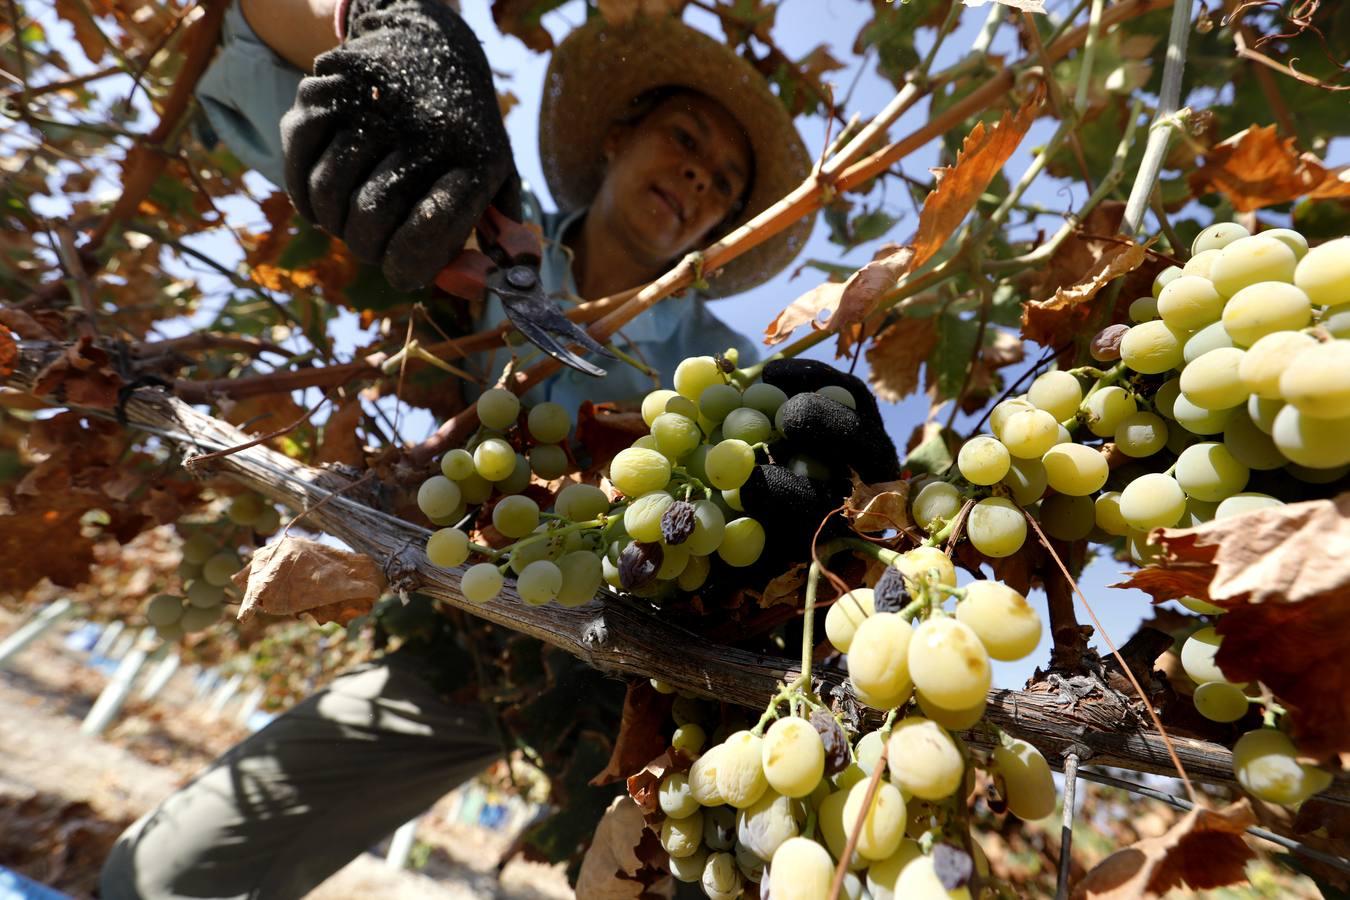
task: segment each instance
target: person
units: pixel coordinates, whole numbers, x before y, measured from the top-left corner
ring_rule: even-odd
[[[300,214],[340,237],[357,256],[378,264],[396,288],[423,286],[451,259],[489,202],[516,211],[515,170],[485,59],[472,33],[449,7],[433,0],[239,0],[226,14],[221,51],[197,88],[210,130],[245,163],[288,189]],[[438,620],[439,641],[409,640],[401,649],[346,673],[226,753],[129,828],[117,841],[103,868],[100,897],[112,900],[194,897],[283,898],[303,895],[364,850],[502,756],[495,710],[477,700],[448,699],[456,678],[442,649],[460,639]],[[568,35],[550,61],[540,113],[540,151],[546,180],[561,210],[543,215],[527,192],[519,198],[519,211],[542,226],[547,249],[541,272],[548,291],[591,299],[644,283],[682,256],[757,213],[801,181],[810,161],[790,118],[762,77],[724,45],[668,17],[612,28],[596,18]],[[735,346],[749,362],[755,349],[704,306],[708,296],[728,296],[766,280],[790,261],[812,226],[809,219],[745,254],[711,277],[709,291],[662,302],[631,322],[616,339],[621,349],[668,374],[681,358]],[[537,396],[576,407],[582,399],[636,401],[652,387],[647,375],[613,365],[603,380],[566,369],[541,385]],[[488,306],[479,324],[500,321],[500,311]]]

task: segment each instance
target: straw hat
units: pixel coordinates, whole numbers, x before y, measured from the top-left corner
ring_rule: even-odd
[[[741,225],[800,184],[812,165],[804,144],[783,104],[773,95],[763,77],[725,45],[671,17],[640,17],[623,26],[608,25],[598,16],[572,32],[554,52],[546,77],[540,115],[540,149],[545,177],[555,200],[564,211],[589,204],[604,178],[603,141],[611,126],[624,117],[632,100],[654,88],[669,86],[690,88],[710,96],[727,108],[749,136],[755,160],[754,183],[745,208],[730,227]],[[710,283],[710,296],[728,296],[765,282],[787,265],[805,244],[814,220],[810,216],[730,262]]]

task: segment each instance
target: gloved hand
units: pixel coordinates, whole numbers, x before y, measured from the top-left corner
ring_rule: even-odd
[[[810,360],[780,360],[767,363],[761,379],[790,395],[780,411],[783,440],[769,446],[771,464],[757,466],[739,493],[745,510],[765,527],[767,548],[775,548],[775,562],[809,558],[810,542],[822,520],[848,497],[851,489],[850,468],[867,484],[897,479],[901,469],[894,445],[885,430],[875,398],[862,380],[821,362]],[[856,410],[814,392],[830,384],[847,389],[854,399]],[[810,469],[803,457],[823,465],[827,471],[812,471],[816,478],[797,470]]]
[[[488,62],[474,33],[453,10],[439,0],[351,0],[346,12],[346,39],[340,46],[316,58],[314,74],[301,82],[294,105],[281,121],[288,191],[300,215],[343,239],[358,260],[381,263],[390,284],[402,291],[424,286],[457,255],[490,201],[510,217],[519,219],[519,185]]]

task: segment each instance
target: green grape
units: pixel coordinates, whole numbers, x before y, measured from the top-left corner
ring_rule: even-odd
[[[761,764],[766,778],[771,789],[786,798],[803,798],[812,792],[823,776],[825,760],[823,741],[817,731],[805,718],[791,717],[779,718],[769,728],[763,738]]]
[[[1177,602],[1187,609],[1198,614],[1209,615],[1220,615],[1226,613],[1225,609],[1194,597],[1183,596],[1177,598]]]
[[[625,530],[633,539],[644,542],[659,542],[662,537],[661,520],[675,499],[663,491],[653,491],[632,501],[624,513],[623,519]]]
[[[828,609],[825,621],[826,634],[832,645],[841,653],[848,653],[857,630],[861,623],[875,613],[875,600],[873,588],[856,588],[839,597]]]
[[[654,435],[647,434],[639,437],[633,442],[632,447],[660,452],[658,443]]]
[[[1089,495],[1101,489],[1109,475],[1109,467],[1105,456],[1096,449],[1075,443],[1058,444],[1049,449],[1041,459],[1045,468],[1049,487],[1060,493],[1075,497]]]
[[[999,436],[1011,455],[1020,459],[1038,459],[1059,440],[1059,425],[1052,414],[1039,408],[1011,413],[1003,423]]]
[[[473,457],[468,451],[460,448],[448,451],[442,458],[440,464],[442,474],[451,480],[460,481],[475,473]]]
[[[1232,407],[1214,410],[1208,410],[1197,405],[1183,393],[1173,403],[1173,416],[1176,422],[1192,434],[1207,435],[1221,432],[1232,417],[1234,411]]]
[[[249,493],[235,496],[228,506],[226,514],[230,521],[241,526],[251,526],[262,514],[265,504],[262,497],[256,494]]]
[[[848,656],[850,682],[855,691],[868,705],[878,709],[890,709],[899,706],[909,698],[912,688],[908,664],[908,647],[914,630],[902,617],[894,613],[877,613],[866,618],[856,627],[850,646]]]
[[[1170,282],[1163,290],[1158,299],[1158,308],[1161,320],[1175,332],[1192,332],[1218,320],[1224,309],[1224,301],[1210,281],[1205,277],[1187,274]]]
[[[1041,619],[1021,593],[997,581],[981,580],[966,585],[966,594],[957,605],[956,618],[976,634],[991,658],[1003,661],[1015,661],[1028,656],[1039,644],[1042,632]],[[959,707],[947,707],[940,699],[932,697],[925,691],[924,695],[937,705],[946,708],[968,708],[973,704],[964,704]]]
[[[1108,386],[1097,391],[1086,398],[1082,406],[1086,412],[1085,422],[1090,432],[1099,437],[1111,437],[1122,420],[1137,411],[1137,404],[1133,395],[1122,388],[1114,386]]]
[[[277,507],[267,504],[258,518],[252,525],[254,532],[261,536],[270,536],[278,530],[281,524],[281,512]]]
[[[1219,250],[1238,239],[1250,236],[1250,232],[1242,225],[1235,223],[1216,223],[1202,230],[1193,241],[1191,249],[1192,255],[1209,250]]]
[[[507,477],[496,482],[493,487],[500,493],[506,495],[522,493],[529,485],[531,478],[531,469],[529,461],[524,455],[517,453],[515,457],[515,464],[512,471]]]
[[[766,538],[762,525],[751,517],[740,517],[726,524],[722,540],[717,549],[718,556],[729,565],[736,567],[743,567],[753,564],[762,554]]]
[[[803,837],[794,837],[782,843],[775,853],[761,885],[761,897],[770,889],[774,900],[821,900],[829,895],[834,873],[834,863],[825,847],[814,841]]]
[[[855,758],[857,763],[866,775],[870,776],[880,761],[880,757],[885,744],[879,732],[869,732],[859,739],[855,747]]]
[[[1183,669],[1190,678],[1198,684],[1213,682],[1229,682],[1215,661],[1215,656],[1221,644],[1222,640],[1213,627],[1203,627],[1191,634],[1182,645],[1180,659]]]
[[[983,718],[987,705],[984,698],[974,706],[959,710],[947,710],[934,703],[923,692],[915,690],[914,695],[924,715],[950,731],[962,731],[970,729]]]
[[[720,508],[714,503],[708,500],[699,500],[694,505],[694,530],[684,542],[690,553],[699,556],[705,556],[714,552],[722,542],[726,525],[726,519]]]
[[[1234,347],[1233,340],[1229,335],[1222,322],[1213,322],[1196,332],[1188,338],[1183,346],[1183,363],[1187,366],[1214,350]]]
[[[185,609],[177,624],[186,633],[194,633],[205,629],[215,624],[220,620],[222,611],[220,605],[209,607],[200,607],[192,606]]]
[[[755,465],[755,454],[749,443],[742,440],[732,438],[721,441],[708,452],[704,462],[708,477],[712,486],[724,491],[739,489],[749,477]]]
[[[1244,288],[1231,297],[1224,309],[1222,320],[1224,328],[1239,347],[1249,346],[1265,335],[1281,331],[1295,331],[1308,325],[1312,317],[1311,303],[1306,293],[1296,286],[1280,282],[1261,282]]]
[[[152,598],[146,606],[146,618],[153,626],[169,626],[179,621],[184,616],[184,597],[167,594],[159,594]]]
[[[895,852],[904,836],[907,819],[905,800],[899,789],[888,781],[880,781],[870,804],[866,802],[870,785],[865,780],[850,788],[843,808],[842,819],[846,827],[851,828],[861,820],[856,848],[859,855],[869,860],[883,860]]]
[[[788,398],[783,390],[773,385],[762,382],[758,382],[747,387],[742,396],[742,405],[749,408],[756,409],[771,420]]]
[[[664,488],[670,480],[671,463],[665,456],[653,450],[631,447],[617,453],[610,464],[610,479],[618,490],[628,497],[635,497]]]
[[[682,415],[668,412],[657,417],[651,426],[652,434],[656,439],[659,451],[671,459],[679,459],[687,455],[702,442],[703,436],[696,422]]]
[[[1295,805],[1329,786],[1332,779],[1329,774],[1313,766],[1300,763],[1298,750],[1287,735],[1273,728],[1262,728],[1243,735],[1234,745],[1232,757],[1234,771],[1240,786],[1262,800],[1283,805]]]
[[[673,733],[671,741],[672,748],[681,752],[692,760],[697,758],[706,743],[707,736],[703,728],[696,723],[691,722],[678,726]]]
[[[469,552],[469,539],[466,533],[456,528],[442,528],[433,533],[427,542],[426,554],[431,564],[445,568],[453,568],[459,566],[467,559]]]
[[[677,579],[681,575],[691,556],[686,545],[664,545],[662,560],[656,575],[657,580],[669,581]]]
[[[1219,252],[1216,248],[1202,251],[1194,255],[1183,267],[1183,275],[1202,278],[1208,280],[1210,272],[1214,262],[1219,256]]]
[[[724,515],[727,511],[744,512],[744,508],[740,500],[740,488],[720,490],[716,497],[721,499],[723,505],[718,506],[723,509]]]
[[[527,418],[527,425],[531,436],[537,443],[552,444],[559,443],[566,438],[571,427],[571,419],[563,405],[552,402],[544,402],[536,405],[530,409]]]
[[[1223,442],[1235,459],[1250,469],[1261,471],[1277,469],[1287,462],[1271,437],[1263,431],[1252,421],[1245,408],[1240,408],[1233,415],[1223,433]]]
[[[1281,375],[1293,362],[1318,345],[1317,341],[1305,333],[1294,331],[1279,331],[1265,335],[1254,342],[1243,357],[1239,367],[1239,374],[1248,391],[1264,399],[1281,399],[1280,384]]]
[[[676,394],[667,401],[665,413],[680,415],[696,422],[700,414],[697,402]]]
[[[688,818],[701,808],[690,790],[687,775],[680,772],[672,772],[661,780],[658,790],[658,801],[662,812],[668,817],[674,819]]]
[[[991,672],[988,654],[977,634],[971,627],[956,619],[944,616],[927,619],[916,627],[908,644],[907,664],[913,684],[935,703],[949,709],[960,709],[975,705],[985,696],[991,685]]]
[[[454,512],[461,502],[462,496],[459,485],[442,475],[438,475],[425,480],[418,489],[417,502],[421,511],[430,518],[445,518]]]
[[[1281,397],[1305,416],[1323,419],[1340,419],[1350,416],[1350,341],[1337,340],[1319,344],[1304,351],[1285,368],[1278,379]]]
[[[469,476],[456,482],[460,489],[463,501],[467,504],[480,504],[484,502],[491,496],[493,489],[493,484],[475,472]]]
[[[589,550],[576,550],[565,554],[556,562],[562,576],[562,583],[557,596],[558,603],[565,607],[575,607],[584,605],[594,599],[601,586],[603,579],[602,563],[599,557]]]
[[[518,577],[530,563],[540,560],[553,558],[554,552],[552,540],[537,540],[510,549],[509,566]],[[533,535],[542,535],[547,534],[549,529],[547,524],[541,524],[534,530]]]
[[[1203,409],[1211,411],[1228,409],[1245,403],[1250,393],[1239,374],[1239,366],[1245,354],[1243,350],[1235,348],[1221,348],[1212,351],[1197,359],[1183,370],[1180,377],[1182,396],[1191,403]]]
[[[1060,493],[1052,495],[1044,499],[1038,512],[1037,517],[1050,537],[1069,542],[1081,540],[1088,537],[1092,532],[1095,525],[1095,509],[1091,496],[1072,496]]]
[[[699,411],[710,420],[716,423],[721,423],[729,413],[742,406],[743,399],[741,392],[731,385],[722,383],[710,384],[700,395],[698,399]]]
[[[1285,505],[1283,501],[1269,495],[1256,492],[1245,492],[1232,495],[1219,503],[1215,513],[1215,519],[1222,519],[1262,509]]]
[[[502,498],[493,509],[492,520],[494,527],[505,536],[511,538],[521,538],[529,534],[540,524],[540,511],[536,501],[524,496],[514,495]]]
[[[563,488],[558,494],[554,503],[554,511],[559,515],[573,522],[585,522],[595,519],[609,509],[609,501],[604,492],[597,487],[587,484],[572,484]]]
[[[203,563],[202,577],[205,582],[216,587],[225,587],[231,583],[232,576],[242,568],[242,561],[234,552],[227,550],[216,553],[209,558]]]
[[[1262,231],[1260,236],[1279,240],[1291,249],[1295,254],[1296,258],[1300,260],[1307,254],[1309,248],[1306,238],[1295,230],[1284,228],[1275,228]]]
[[[721,755],[716,769],[717,791],[726,803],[737,809],[744,809],[755,803],[768,790],[768,782],[762,766],[762,755],[763,739],[749,731],[743,729],[728,736],[721,746]]]
[[[1021,509],[1005,498],[991,497],[977,502],[970,511],[966,525],[967,536],[978,551],[985,556],[996,558],[1005,557],[1017,552],[1025,541],[1027,526]]]
[[[219,546],[218,540],[210,533],[202,531],[193,534],[184,541],[181,550],[183,560],[191,564],[199,566],[203,564],[215,553]]]
[[[1223,682],[1209,682],[1197,686],[1193,696],[1193,702],[1196,709],[1204,718],[1220,723],[1229,723],[1239,720],[1247,713],[1249,705],[1248,699],[1241,689],[1234,685]]]
[[[1154,395],[1153,400],[1155,408],[1160,415],[1170,419],[1174,417],[1174,405],[1176,400],[1180,395],[1180,376],[1165,380],[1158,388]]]
[[[487,562],[474,565],[465,571],[461,578],[460,587],[461,594],[469,603],[480,604],[486,603],[498,596],[505,580],[495,565]]]
[[[686,592],[694,592],[705,583],[710,571],[710,562],[706,556],[690,555],[684,568],[676,578],[677,587]]]
[[[556,598],[562,586],[562,573],[558,565],[549,560],[537,560],[526,566],[520,573],[517,580],[517,592],[525,603],[536,606],[543,605]]]
[[[1098,495],[1094,502],[1094,518],[1096,526],[1108,534],[1114,536],[1125,536],[1131,531],[1131,527],[1124,517],[1120,510],[1121,493],[1116,491],[1109,491]]]
[[[1319,306],[1336,307],[1350,302],[1350,237],[1342,237],[1311,249],[1298,263],[1293,280],[1296,285],[1305,292],[1312,302]]]
[[[1146,458],[1159,452],[1166,444],[1168,436],[1168,428],[1164,420],[1156,414],[1145,411],[1140,411],[1126,417],[1118,426],[1114,434],[1114,441],[1118,449],[1126,455],[1135,458]]]
[[[1203,442],[1188,447],[1179,455],[1174,472],[1176,480],[1190,498],[1217,503],[1226,497],[1241,491],[1245,487],[1250,475],[1249,468],[1234,458],[1231,452],[1224,444],[1215,442]]]
[[[1010,398],[999,403],[991,410],[989,418],[990,431],[1002,440],[1002,430],[1008,418],[1016,412],[1030,411],[1036,409],[1030,402],[1021,398]]]
[[[1131,322],[1136,323],[1157,320],[1159,317],[1157,297],[1141,297],[1131,302],[1127,314]],[[1178,275],[1182,270],[1178,269]]]
[[[743,889],[743,880],[734,857],[731,853],[723,851],[712,853],[708,856],[700,881],[703,892],[711,900],[734,900],[741,896]]]
[[[1200,500],[1189,496],[1186,503],[1186,510],[1177,526],[1184,528],[1196,527],[1213,519],[1216,510],[1219,502]]]
[[[801,807],[790,798],[770,789],[753,804],[735,814],[735,836],[737,841],[761,859],[771,859],[779,846],[799,834],[800,826],[795,811]],[[789,719],[779,721],[795,721]]]
[[[1039,459],[1023,459],[1013,458],[1009,470],[1002,483],[1011,491],[1013,499],[1020,506],[1030,506],[1042,497],[1048,486],[1045,468]],[[958,494],[956,499],[956,508],[952,514],[959,510],[962,500]],[[947,516],[948,521],[952,516]]]
[[[1009,469],[1011,460],[1008,450],[998,439],[991,436],[977,436],[966,442],[958,453],[957,468],[965,479],[975,485],[991,485],[1001,480]]]
[[[543,479],[548,480],[559,478],[569,470],[570,463],[565,452],[559,444],[540,444],[530,449],[528,453],[528,463],[533,473]]]
[[[922,717],[908,717],[895,724],[888,742],[891,780],[899,787],[914,796],[930,800],[942,800],[954,794],[961,786],[965,772],[964,762],[955,740],[937,723]]]
[[[945,900],[948,896],[959,897],[963,900],[968,900],[968,894],[952,893],[918,893],[914,894],[900,893],[900,875],[916,860],[922,858],[922,851],[919,844],[914,840],[904,838],[894,853],[886,859],[872,863],[868,868],[866,874],[868,895],[871,900],[925,900],[941,898]],[[919,808],[919,804],[913,804],[914,808]]]
[[[660,832],[660,842],[662,846],[672,858],[682,858],[691,856],[701,847],[703,832],[703,810],[696,810],[684,818],[666,818],[662,824]]]
[[[607,557],[602,560],[602,572],[605,583],[616,590],[622,589],[622,583],[619,570],[616,564]]]
[[[699,356],[685,359],[676,367],[673,377],[673,386],[679,394],[691,400],[697,401],[705,389],[711,385],[724,383],[725,379],[715,359],[710,356]]]
[[[1210,277],[1217,291],[1225,297],[1232,297],[1245,287],[1262,282],[1292,282],[1298,260],[1293,250],[1279,240],[1258,235],[1237,240],[1225,246],[1211,268]]]
[[[993,762],[1002,778],[1009,811],[1023,820],[1032,821],[1044,818],[1054,811],[1056,796],[1053,777],[1047,761],[1037,748],[1020,739],[1007,739],[1007,745],[996,747],[993,752]]]
[[[675,391],[667,389],[658,389],[646,395],[641,403],[641,412],[644,422],[650,427],[656,417],[666,412],[666,408],[669,401],[679,395]]]
[[[906,864],[900,872],[896,881],[895,897],[916,899],[925,898],[960,900],[970,900],[971,896],[970,889],[964,886],[947,891],[943,883],[943,878],[939,876],[935,859],[930,856],[919,856]]]
[[[956,587],[955,567],[944,552],[936,547],[926,546],[919,546],[903,553],[893,564],[911,581],[926,579],[932,580],[950,587]]]
[[[749,445],[765,442],[771,437],[773,430],[770,420],[762,413],[754,409],[744,407],[730,412],[722,423],[723,443],[728,440],[739,440]]]
[[[669,856],[668,865],[672,875],[677,880],[685,883],[696,884],[700,882],[709,856],[709,850],[700,846],[697,851],[687,857],[679,857]]]
[[[1077,379],[1066,371],[1055,370],[1044,373],[1033,381],[1028,391],[1027,398],[1034,406],[1051,414],[1057,422],[1073,418],[1083,398],[1082,390]]]
[[[508,443],[498,438],[488,438],[480,443],[474,450],[474,461],[476,470],[481,477],[491,482],[501,481],[511,475],[515,469],[517,455]]]
[[[185,592],[189,606],[200,608],[210,608],[220,606],[225,600],[225,589],[223,585],[212,584],[209,580],[201,579],[187,584]]]
[[[1130,558],[1138,566],[1143,567],[1157,562],[1161,553],[1160,545],[1150,541],[1147,532],[1134,532],[1127,539]]]
[[[1120,343],[1121,359],[1127,367],[1142,374],[1160,374],[1178,367],[1183,361],[1183,345],[1187,336],[1185,332],[1176,330],[1161,320],[1140,323],[1131,327],[1125,334]]]
[[[828,398],[850,409],[856,409],[856,401],[851,392],[842,386],[834,385],[826,385],[816,390],[815,393]]]
[[[1275,417],[1271,433],[1273,440],[1283,455],[1296,464],[1315,469],[1330,469],[1350,464],[1350,417],[1338,419],[1324,419],[1307,416],[1291,404],[1283,407]]]
[[[949,483],[941,481],[933,481],[923,487],[918,493],[912,505],[913,518],[920,526],[930,531],[934,529],[939,521],[950,521],[960,510],[963,500],[958,490]]]
[[[476,406],[479,420],[485,427],[498,431],[505,431],[514,425],[518,417],[520,409],[519,397],[510,391],[502,388],[492,388],[480,395]]]
[[[1322,469],[1291,463],[1284,468],[1288,474],[1298,480],[1310,484],[1328,484],[1338,481],[1348,473],[1350,473],[1350,464]]]
[[[1119,503],[1120,514],[1132,528],[1146,532],[1159,527],[1172,527],[1181,519],[1186,507],[1186,496],[1177,480],[1170,475],[1162,473],[1150,473],[1137,478],[1123,489]]]
[[[1158,273],[1152,284],[1152,295],[1154,298],[1158,297],[1164,287],[1172,280],[1184,274],[1183,269],[1177,266],[1169,266]]]

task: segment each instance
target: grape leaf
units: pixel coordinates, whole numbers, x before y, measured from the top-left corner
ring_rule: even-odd
[[[0,377],[6,377],[13,373],[14,364],[18,357],[18,351],[16,343],[7,328],[0,328]]]
[[[884,482],[876,484],[863,484],[855,475],[851,496],[846,500],[844,512],[857,532],[870,533],[904,529],[911,524],[907,511],[910,483],[904,480]]]
[[[274,543],[257,549],[243,569],[231,579],[245,593],[238,615],[239,621],[247,621],[261,611],[276,616],[296,616],[308,612],[321,624],[334,621],[344,624],[370,611],[384,589],[386,582],[379,565],[371,557],[302,538],[286,536]]]
[[[1196,195],[1214,192],[1223,193],[1239,213],[1286,203],[1300,198],[1327,199],[1350,197],[1350,166],[1330,170],[1311,154],[1296,152],[1296,138],[1280,138],[1275,125],[1251,127],[1210,149],[1202,166],[1190,175],[1189,182]]]
[[[323,424],[321,436],[315,455],[315,463],[340,462],[359,467],[364,463],[364,452],[356,430],[363,417],[363,411],[359,398],[353,397],[339,405]]]
[[[938,337],[934,319],[905,317],[890,325],[874,338],[866,352],[870,368],[869,383],[880,400],[894,403],[918,390],[920,369],[936,345]]]
[[[658,693],[647,680],[637,680],[629,683],[624,701],[621,720],[610,758],[604,769],[590,780],[591,786],[602,786],[626,779],[667,747],[667,740],[662,730],[669,717],[673,696]]]
[[[599,0],[598,7],[601,14],[610,25],[624,25],[641,16],[650,17],[658,17],[670,15],[678,16],[687,0]]]
[[[1144,262],[1147,247],[1121,237],[1121,243],[1111,245],[1082,280],[1068,287],[1060,287],[1050,299],[1043,301],[1028,301],[1023,308],[1022,333],[1025,338],[1047,347],[1056,347],[1080,335],[1094,312],[1089,302],[1113,280],[1137,268]]]

